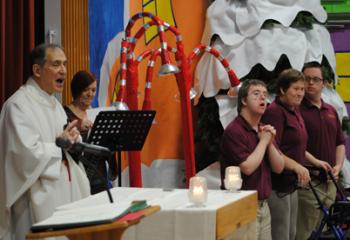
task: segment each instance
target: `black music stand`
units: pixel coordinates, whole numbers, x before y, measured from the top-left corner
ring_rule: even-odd
[[[121,187],[121,151],[136,151],[141,150],[143,146],[153,121],[156,112],[147,110],[148,111],[129,110],[131,111],[100,111],[94,122],[88,141],[89,143],[106,147],[113,151],[117,151],[118,155],[118,186]]]

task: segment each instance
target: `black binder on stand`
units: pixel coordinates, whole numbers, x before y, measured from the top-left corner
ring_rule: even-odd
[[[121,186],[121,151],[137,151],[141,150],[143,146],[155,116],[156,111],[146,110],[132,110],[128,111],[100,111],[95,120],[89,136],[88,142],[92,144],[98,145],[109,148],[112,151],[117,151],[118,155],[118,186]]]

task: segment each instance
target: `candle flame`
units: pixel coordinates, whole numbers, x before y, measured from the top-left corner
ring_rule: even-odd
[[[232,174],[231,173],[228,177],[228,180],[231,181],[239,180],[239,176]]]
[[[204,191],[202,186],[194,186],[193,190],[193,194],[196,195],[204,194],[203,193]]]

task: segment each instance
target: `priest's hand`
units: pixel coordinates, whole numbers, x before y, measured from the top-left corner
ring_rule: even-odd
[[[75,121],[70,122],[64,130],[61,135],[58,136],[58,137],[69,140],[72,143],[79,141],[80,137],[80,133],[77,127],[78,123],[78,120],[73,120]]]

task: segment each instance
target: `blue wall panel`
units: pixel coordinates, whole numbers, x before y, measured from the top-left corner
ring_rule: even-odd
[[[119,32],[123,30],[124,26],[123,18],[124,6],[124,0],[89,0],[88,6],[89,16],[89,34],[90,56],[90,70],[96,77],[99,81],[100,74],[100,70],[108,42]],[[97,93],[92,105],[94,107],[98,106]],[[97,91],[98,94],[98,88]]]

